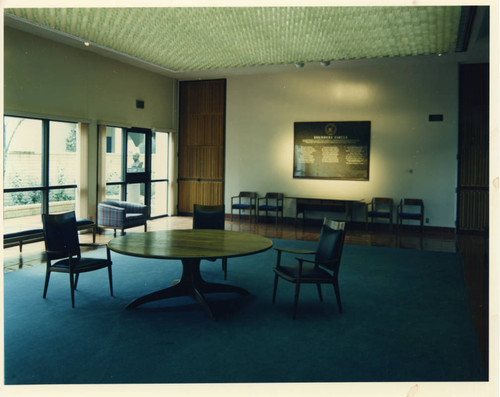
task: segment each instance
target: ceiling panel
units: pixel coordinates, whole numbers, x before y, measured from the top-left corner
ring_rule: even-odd
[[[458,43],[463,41],[464,32],[467,28],[463,10],[469,7],[451,6],[424,6],[390,7],[232,7],[132,8],[21,8],[5,10],[6,17],[74,38],[116,52],[174,71],[194,71],[244,67],[260,65],[277,65],[388,57],[398,57],[455,52]]]

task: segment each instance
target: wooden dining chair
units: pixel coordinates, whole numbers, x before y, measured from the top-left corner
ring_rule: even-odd
[[[420,224],[420,233],[423,234],[424,226],[424,204],[422,199],[405,198],[401,200],[397,210],[397,220],[398,230],[400,230],[402,225],[403,220],[409,220],[418,221]]]
[[[84,243],[79,243],[78,229],[74,211],[66,213],[58,214],[42,214],[42,220],[47,259],[45,283],[44,286],[43,297],[45,300],[46,296],[51,272],[56,272],[69,274],[71,298],[72,307],[75,308],[75,301],[74,292],[77,288],[78,280],[81,273],[107,268],[111,295],[113,297],[113,289],[110,251],[106,244]],[[96,258],[82,257],[80,246],[95,247],[106,247],[106,258]]]
[[[338,277],[342,254],[345,236],[345,222],[341,222],[325,219],[321,231],[317,249],[313,251],[303,250],[294,250],[279,248],[274,248],[277,252],[277,262],[274,270],[275,276],[272,303],[275,304],[278,280],[281,278],[295,284],[295,292],[293,314],[293,319],[296,319],[296,315],[301,284],[316,284],[320,301],[323,301],[321,288],[321,284],[332,284],[335,292],[339,313],[342,313],[342,308],[339,288]],[[281,265],[281,259],[282,253],[288,253],[296,255],[301,255],[296,258],[298,265]],[[314,255],[314,259],[305,259],[300,257],[307,254]]]
[[[393,208],[394,206],[392,198],[378,197],[374,197],[371,202],[367,205],[366,209],[366,213],[365,228],[368,229],[368,220],[371,220],[372,224],[374,219],[379,218],[387,219],[390,225],[391,232],[393,229]]]
[[[258,198],[257,215],[257,224],[259,221],[259,216],[261,211],[265,211],[266,218],[269,212],[273,213],[274,211],[275,217],[275,222],[277,225],[280,212],[281,214],[281,221],[283,221],[283,205],[284,197],[283,193],[268,192],[264,197]]]
[[[239,220],[241,217],[241,211],[249,211],[249,220],[251,221],[253,216],[255,220],[256,214],[257,202],[258,196],[256,192],[242,191],[236,196],[231,197],[231,222],[233,219],[233,210],[237,210],[239,215],[238,218]]]
[[[225,205],[206,205],[194,204],[193,211],[193,229],[212,229],[225,230]],[[224,273],[224,280],[227,280],[227,258],[222,258],[222,269]]]

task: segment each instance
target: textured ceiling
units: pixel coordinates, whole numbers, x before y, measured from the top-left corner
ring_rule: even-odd
[[[59,32],[74,39],[129,56],[174,71],[192,71],[243,67],[261,65],[278,65],[354,59],[409,56],[455,52],[463,40],[464,22],[462,10],[469,7],[445,6],[389,7],[290,7],[130,8],[18,8],[5,10],[6,17],[31,24],[54,32]]]

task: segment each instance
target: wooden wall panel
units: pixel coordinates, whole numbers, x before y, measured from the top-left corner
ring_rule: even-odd
[[[214,181],[205,181],[200,183],[200,189],[203,193],[202,197],[200,198],[201,204],[206,205],[215,205],[222,204],[220,198],[223,193],[223,183]]]
[[[489,64],[465,64],[460,66],[459,128],[459,138],[457,204],[457,227],[459,231],[484,231],[488,226],[488,195],[489,161]]]
[[[196,179],[200,178],[200,174],[201,154],[202,148],[195,146],[180,146],[179,151],[179,179]]]
[[[214,205],[223,203],[224,197],[225,131],[225,95],[226,89],[225,80],[180,82],[179,136],[179,213],[191,213],[193,203]],[[189,181],[194,183],[182,183],[182,189],[180,183]]]
[[[223,180],[223,163],[217,160],[223,157],[223,148],[216,146],[212,146],[208,147],[203,147],[200,152],[201,179],[214,179]]]
[[[178,185],[179,187],[178,213],[192,213],[194,203],[201,203],[200,182],[196,181],[188,180],[180,180]]]
[[[460,192],[459,200],[461,204],[459,210],[460,227],[462,231],[483,231],[488,224],[488,191],[474,190],[465,190],[465,189]]]

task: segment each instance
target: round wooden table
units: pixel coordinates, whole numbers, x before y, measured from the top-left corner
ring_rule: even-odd
[[[236,257],[254,254],[265,251],[271,248],[273,244],[271,240],[261,236],[249,233],[217,230],[191,229],[189,230],[171,230],[140,233],[131,233],[111,240],[108,245],[112,251],[126,255],[149,258],[182,260],[183,270],[180,281],[176,284],[136,299],[128,305],[126,309],[131,309],[145,303],[173,297],[192,296],[199,302],[213,320],[214,316],[203,294],[212,293],[230,292],[244,294],[250,293],[241,287],[226,284],[210,283],[202,279],[200,271],[200,263],[202,259],[212,259]]]

